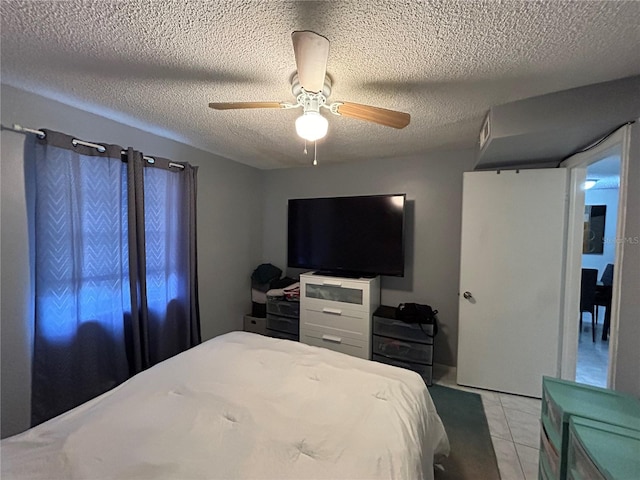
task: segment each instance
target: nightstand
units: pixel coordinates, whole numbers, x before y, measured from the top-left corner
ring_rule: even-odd
[[[375,312],[373,316],[373,337],[372,342],[373,360],[384,363],[415,371],[422,376],[428,386],[432,384],[434,324],[410,324],[397,319],[395,307],[381,305]]]

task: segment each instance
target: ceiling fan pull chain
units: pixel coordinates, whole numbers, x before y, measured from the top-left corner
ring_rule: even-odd
[[[304,148],[303,152],[306,156],[308,152],[307,151],[307,142],[305,138],[304,143]]]
[[[314,141],[314,156],[313,165],[316,166],[317,166],[317,143],[318,142]]]

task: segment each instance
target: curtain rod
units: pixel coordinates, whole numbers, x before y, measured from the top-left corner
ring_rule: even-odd
[[[10,130],[19,133],[28,134],[26,133],[34,134],[41,138],[45,138],[46,134],[44,131],[21,126],[20,124],[13,124],[12,128],[1,125],[2,129]],[[101,154],[107,149],[102,145],[73,138],[72,143],[73,146],[81,145],[97,149]],[[151,164],[155,164],[155,158],[147,156],[143,156],[144,160]],[[168,166],[184,169],[184,165],[172,162],[169,162]],[[120,155],[125,155],[128,151],[122,150]]]

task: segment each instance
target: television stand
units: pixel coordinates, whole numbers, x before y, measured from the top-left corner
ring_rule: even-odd
[[[371,274],[343,271],[321,270],[313,272],[313,275],[325,276],[343,278],[357,279],[360,278],[374,278],[378,275]]]

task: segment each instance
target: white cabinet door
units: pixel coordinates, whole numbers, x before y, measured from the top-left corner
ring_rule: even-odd
[[[564,259],[567,194],[567,173],[565,169],[539,169],[514,171],[464,173],[462,225],[457,382],[464,385],[511,393],[541,397],[542,375],[557,376],[559,365],[561,303],[563,292],[562,278]]]

